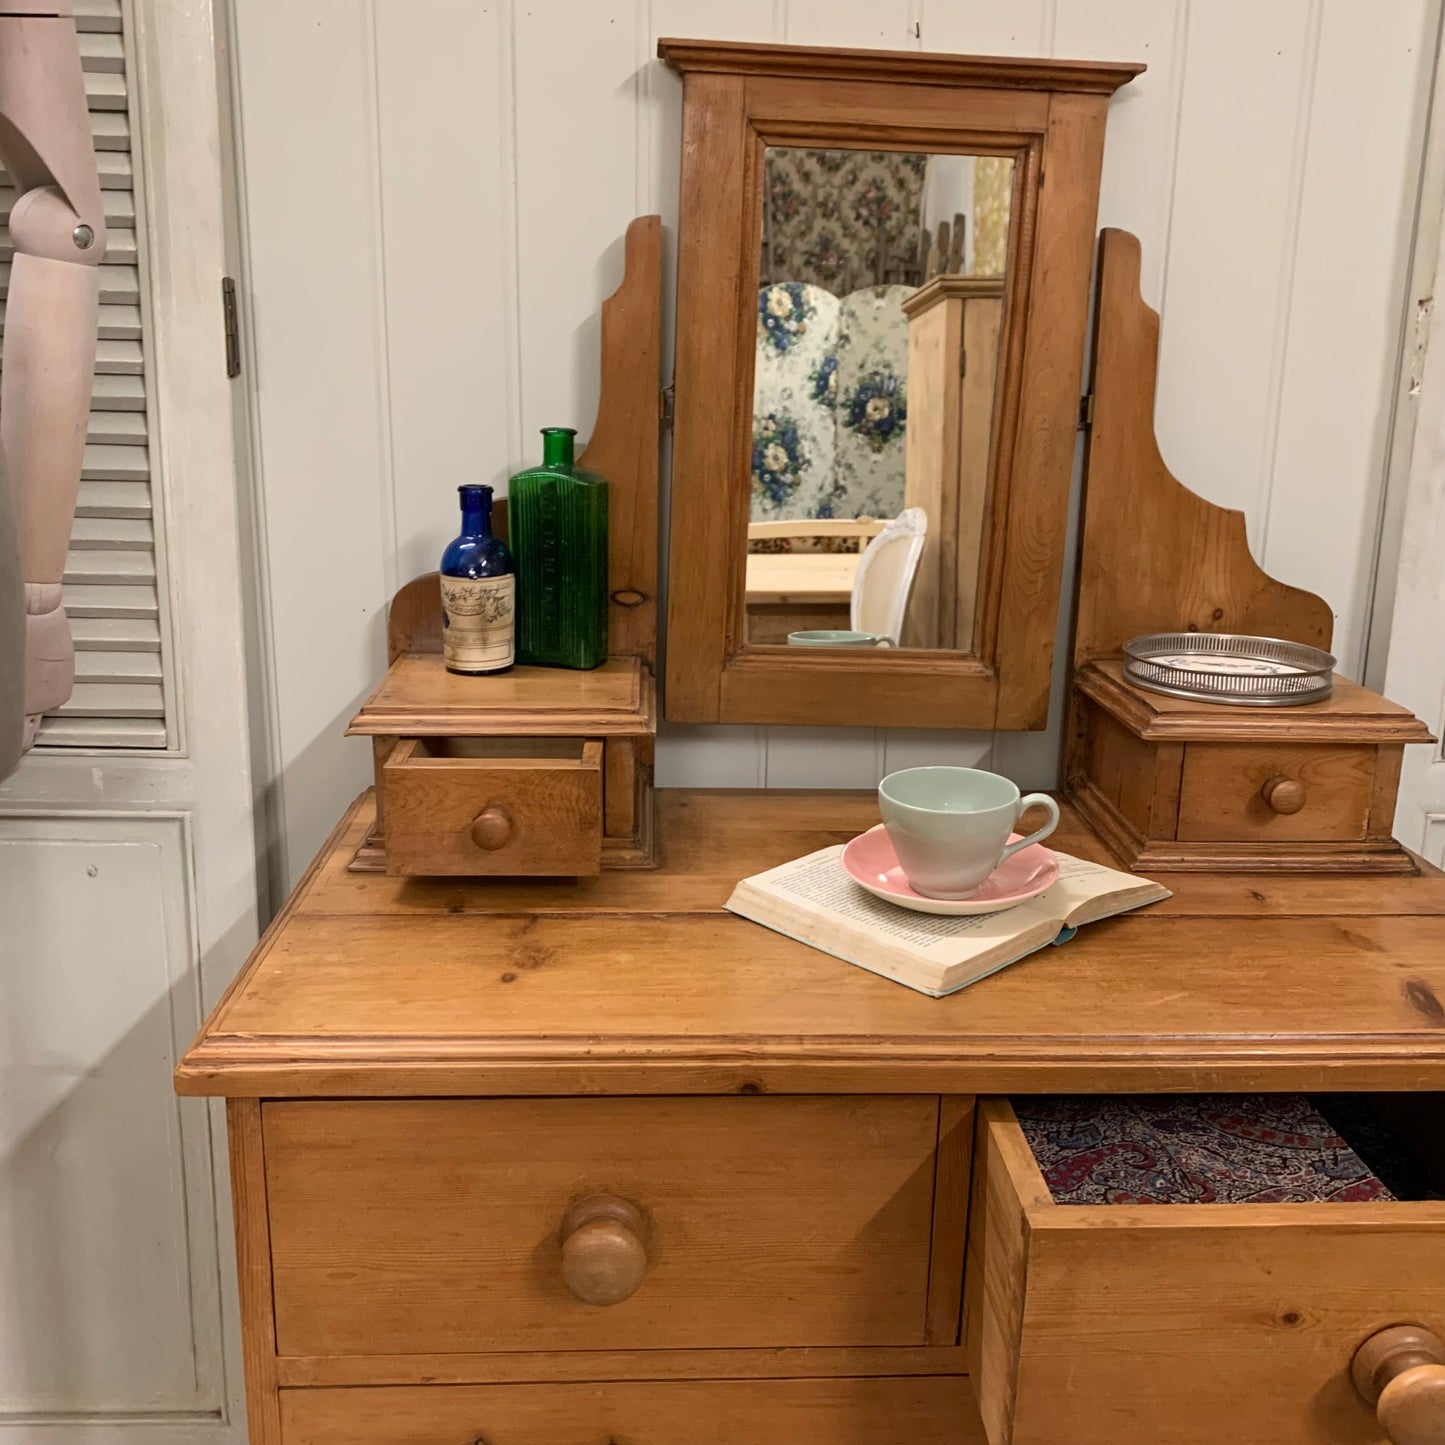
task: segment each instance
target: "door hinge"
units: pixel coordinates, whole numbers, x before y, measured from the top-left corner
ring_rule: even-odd
[[[1094,393],[1092,392],[1080,398],[1078,422],[1078,429],[1086,429],[1091,427],[1094,421],[1095,403]]]
[[[241,372],[239,320],[235,279],[225,275],[221,282],[224,321],[226,374],[228,378],[236,378]]]
[[[661,388],[660,397],[660,424],[663,430],[672,430],[674,423],[675,399],[675,388],[671,383]]]

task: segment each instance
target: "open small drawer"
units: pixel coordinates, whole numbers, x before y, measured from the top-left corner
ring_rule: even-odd
[[[1445,1362],[1396,1354],[1373,1373],[1375,1388],[1394,1377],[1377,1407],[1363,1399],[1351,1376],[1360,1346],[1374,1339],[1376,1356],[1399,1337],[1381,1334],[1398,1325],[1418,1325],[1445,1335],[1445,1201],[1383,1198],[1343,1203],[1333,1177],[1337,1160],[1321,1159],[1319,1173],[1335,1195],[1324,1203],[1058,1203],[1011,1103],[997,1098],[980,1103],[965,1283],[965,1344],[990,1445],[1293,1445],[1356,1445],[1393,1440],[1398,1445],[1445,1441]],[[1075,1139],[1079,1158],[1114,1147],[1107,1136]]]
[[[602,846],[603,742],[581,738],[490,738],[434,737],[399,739],[380,769],[386,840],[386,872],[395,875],[579,875],[599,872]]]

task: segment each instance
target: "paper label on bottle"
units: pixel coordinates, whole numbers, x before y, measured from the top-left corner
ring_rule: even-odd
[[[492,671],[511,665],[514,659],[515,610],[514,601],[515,579],[512,575],[492,578],[470,579],[444,576],[440,579],[444,623],[443,650],[446,667],[461,671]]]

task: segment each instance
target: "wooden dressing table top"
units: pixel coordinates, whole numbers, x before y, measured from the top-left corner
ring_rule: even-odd
[[[1445,874],[1400,878],[1200,874],[1168,879],[1175,896],[1138,914],[1090,925],[1066,946],[1044,951],[949,998],[935,1001],[722,911],[735,880],[857,833],[878,819],[873,794],[668,791],[658,793],[663,866],[653,873],[607,872],[582,881],[412,880],[348,873],[346,865],[373,823],[370,793],[354,804],[178,1067],[180,1093],[248,1096],[917,1091],[958,1093],[1445,1088]],[[1065,804],[1058,847],[1108,862],[1108,855]]]

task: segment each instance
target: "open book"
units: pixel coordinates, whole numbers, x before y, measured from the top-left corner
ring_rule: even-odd
[[[992,914],[949,917],[911,912],[870,895],[849,878],[840,861],[842,846],[832,846],[739,882],[726,904],[729,911],[936,998],[957,991],[1056,941],[1065,941],[1077,927],[1172,896],[1160,884],[1058,852],[1061,878],[1036,898]]]

